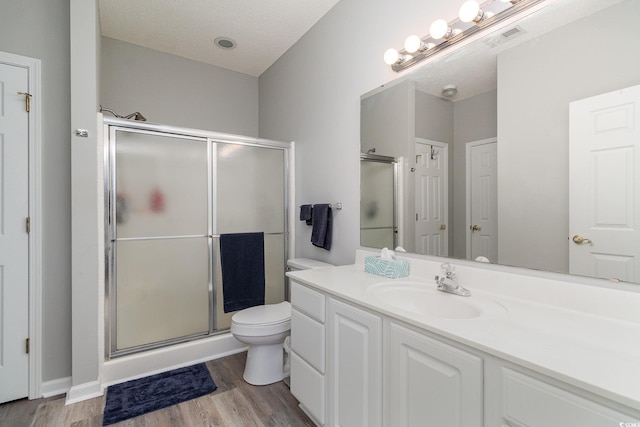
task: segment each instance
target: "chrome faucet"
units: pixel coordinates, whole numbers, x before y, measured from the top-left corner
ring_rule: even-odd
[[[442,274],[436,275],[435,280],[439,291],[445,292],[467,297],[471,295],[471,292],[458,284],[455,272],[455,267],[448,262],[441,264]]]

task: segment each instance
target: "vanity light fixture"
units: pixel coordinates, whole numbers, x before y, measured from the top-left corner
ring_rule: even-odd
[[[392,65],[397,63],[401,63],[407,61],[413,57],[407,54],[402,55],[395,49],[390,48],[386,51],[384,55],[384,60],[388,65]]]
[[[444,19],[438,19],[431,24],[429,31],[429,35],[435,40],[443,39],[448,40],[453,34],[453,29],[449,25]]]
[[[481,9],[479,3],[475,0],[469,0],[462,4],[459,10],[459,17],[460,21],[465,23],[472,22],[477,23],[492,16],[491,12],[486,12]]]
[[[431,43],[426,43],[420,39],[417,35],[410,35],[405,41],[404,45],[405,49],[408,53],[423,52],[435,46],[435,44]]]
[[[431,24],[428,36],[421,38],[416,35],[410,36],[406,39],[403,50],[389,49],[384,54],[385,63],[391,66],[394,71],[400,72],[449,47],[496,24],[546,0],[489,0],[482,4],[475,0],[466,0],[460,8],[458,18],[449,22],[443,19],[438,19]]]

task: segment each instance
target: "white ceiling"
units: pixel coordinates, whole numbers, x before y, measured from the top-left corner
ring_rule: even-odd
[[[100,17],[103,36],[119,40],[258,77],[293,45],[307,31],[340,0],[133,0],[99,0]],[[218,37],[229,37],[237,43],[236,48],[227,50],[217,47],[213,41]]]

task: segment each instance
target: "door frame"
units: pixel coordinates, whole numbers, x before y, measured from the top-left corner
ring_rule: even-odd
[[[30,349],[29,353],[28,394],[28,399],[36,399],[41,397],[42,339],[42,213],[42,203],[41,108],[42,103],[41,88],[41,60],[0,51],[0,63],[27,69],[29,86],[28,90],[32,97],[28,125],[28,169],[28,191],[30,226],[30,232],[28,238],[29,249],[28,254],[28,291],[29,295],[28,308]]]
[[[466,212],[466,223],[465,227],[466,239],[466,259],[471,259],[471,244],[472,234],[470,229],[472,221],[471,216],[471,148],[492,143],[497,143],[497,136],[485,139],[469,142],[465,144],[465,170],[466,200],[465,198],[466,206],[465,210]],[[497,262],[497,260],[491,260],[491,262]]]

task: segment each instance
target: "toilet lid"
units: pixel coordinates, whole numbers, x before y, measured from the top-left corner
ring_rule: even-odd
[[[237,324],[252,325],[267,325],[285,322],[290,320],[291,316],[291,306],[289,302],[285,301],[278,304],[272,304],[256,306],[245,309],[238,312],[232,316],[232,321]]]

